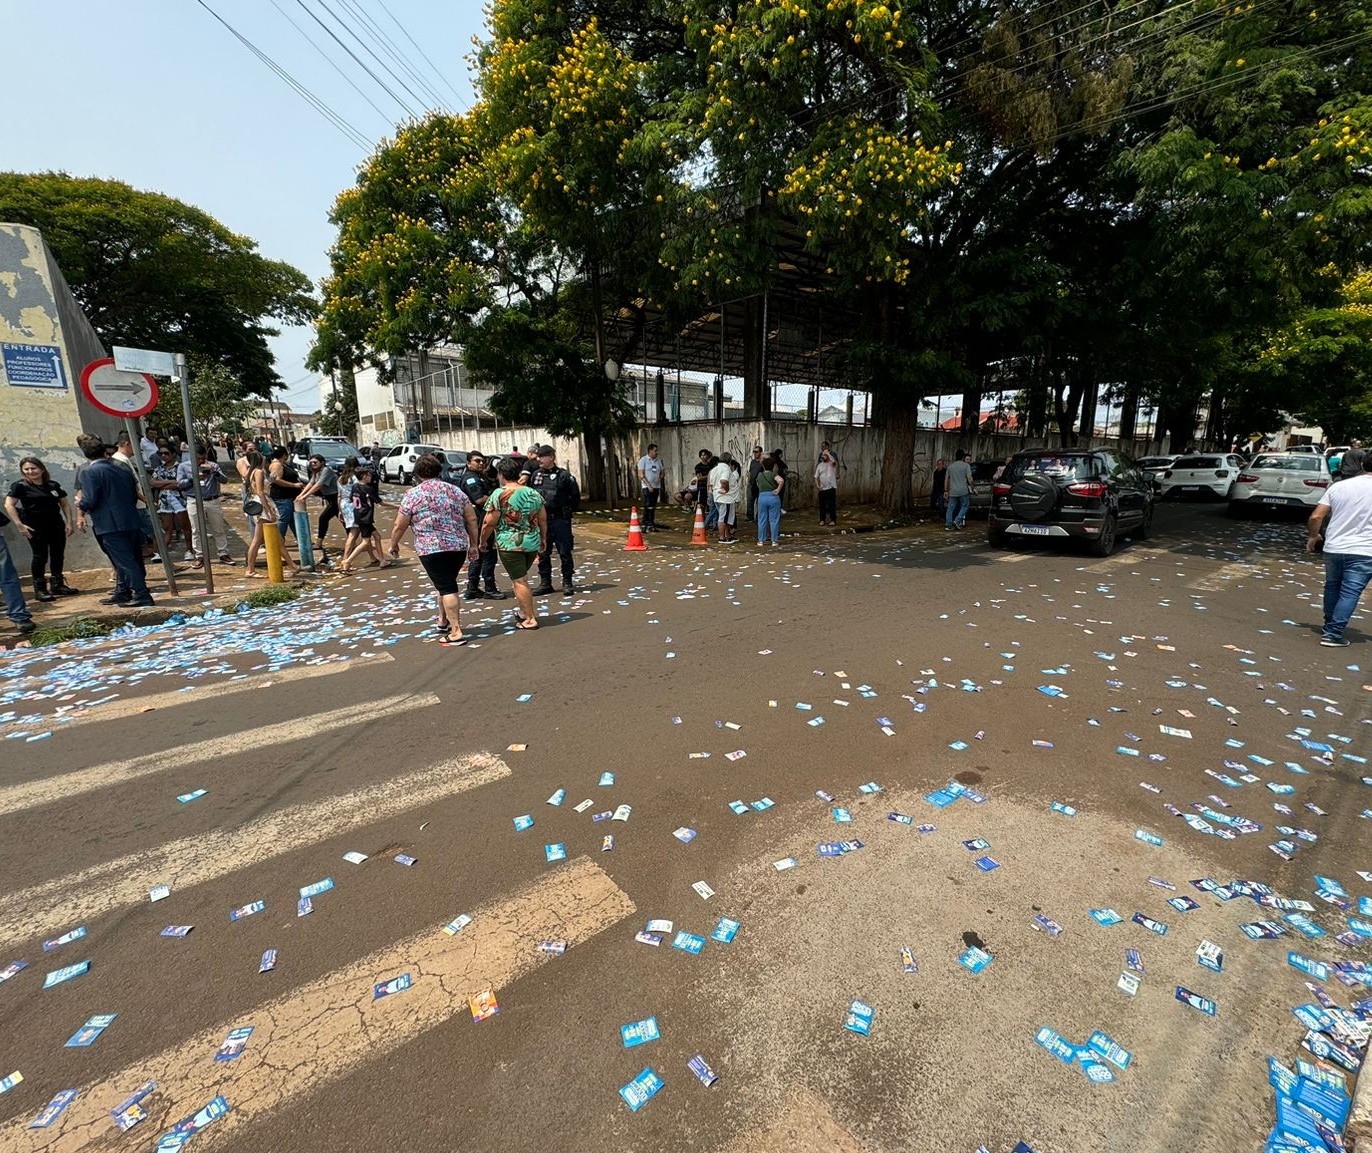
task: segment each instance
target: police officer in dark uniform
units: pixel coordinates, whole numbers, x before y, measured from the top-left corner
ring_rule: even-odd
[[[538,562],[540,585],[534,591],[536,595],[546,595],[554,592],[551,577],[552,553],[555,549],[560,556],[563,583],[562,596],[569,597],[575,595],[573,552],[572,516],[579,508],[580,492],[576,478],[556,463],[554,447],[544,444],[537,449],[537,461],[526,461],[524,472],[528,477],[528,484],[537,490],[544,499],[547,514],[548,540]]]
[[[464,600],[473,601],[483,599],[502,600],[508,596],[497,588],[495,575],[496,553],[494,546],[484,552],[478,552],[474,541],[468,559],[468,582]],[[455,482],[475,507],[478,524],[485,515],[485,502],[496,486],[487,477],[485,456],[474,449],[467,454],[466,467]],[[486,592],[482,593],[480,587],[483,580]]]

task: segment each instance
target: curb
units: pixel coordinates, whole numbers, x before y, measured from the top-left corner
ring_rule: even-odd
[[[1356,1083],[1352,1105],[1344,1135],[1352,1150],[1359,1151],[1372,1150],[1372,1076],[1360,1075]]]

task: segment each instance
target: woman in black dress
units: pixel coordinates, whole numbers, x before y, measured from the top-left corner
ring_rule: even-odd
[[[79,591],[66,585],[63,573],[66,539],[74,533],[75,525],[72,510],[65,491],[51,477],[44,463],[36,457],[25,457],[20,461],[21,480],[12,483],[5,500],[6,512],[29,542],[32,550],[32,577],[36,600],[51,601],[58,595],[72,595]],[[51,572],[51,584],[48,579],[49,568]]]

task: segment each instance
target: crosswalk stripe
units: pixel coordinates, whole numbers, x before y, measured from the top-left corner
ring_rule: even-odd
[[[178,747],[172,751],[159,751],[86,769],[18,784],[0,790],[0,816],[47,804],[176,767],[224,757],[235,752],[225,736],[221,736]],[[252,729],[252,741],[255,748],[264,748],[317,738],[324,733],[353,725],[370,724],[390,716],[441,703],[434,693],[416,693],[382,698],[361,708],[355,705]]]
[[[293,685],[303,681],[357,670],[364,662],[367,666],[394,661],[394,657],[387,652],[344,661],[332,661],[321,664],[246,676],[242,679],[197,683],[191,688],[138,696],[121,697],[94,706],[65,713],[55,711],[45,719],[59,732],[82,724],[111,720],[190,703],[200,703],[212,696],[217,701],[225,697],[260,690],[273,684],[288,682]],[[1,727],[15,727],[21,722],[13,721]]]
[[[1221,567],[1212,573],[1189,582],[1186,588],[1198,591],[1221,591],[1229,586],[1236,578],[1257,576],[1262,566],[1249,562],[1232,562]]]
[[[345,794],[285,808],[235,828],[217,829],[171,842],[0,896],[0,946],[27,940],[114,910],[147,901],[149,889],[164,883],[179,891],[433,802],[511,776],[511,769],[501,758],[478,753]]]
[[[562,938],[572,949],[636,911],[632,900],[590,858],[581,857],[559,867],[511,895],[472,911],[473,921],[452,939],[436,927],[324,976],[81,1090],[56,1137],[26,1130],[27,1115],[0,1126],[0,1148],[17,1153],[40,1150],[61,1153],[107,1148],[118,1137],[108,1112],[146,1081],[156,1080],[156,1090],[141,1102],[149,1116],[138,1129],[154,1138],[222,1092],[233,1109],[193,1139],[197,1151],[217,1144],[264,1116],[318,1090],[395,1051],[422,1034],[467,1011],[467,997],[487,989],[498,992],[551,958],[536,948],[539,939]],[[255,1029],[242,1056],[232,1062],[216,1063],[212,1056],[230,1028],[251,1024]],[[380,1000],[373,1000],[373,985],[409,972],[414,987]],[[500,1028],[499,1017],[470,1027]]]

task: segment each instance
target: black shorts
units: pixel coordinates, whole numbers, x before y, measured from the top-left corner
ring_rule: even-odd
[[[448,551],[423,555],[419,559],[439,595],[450,595],[457,594],[459,587],[459,575],[468,555],[465,549],[460,551]]]

